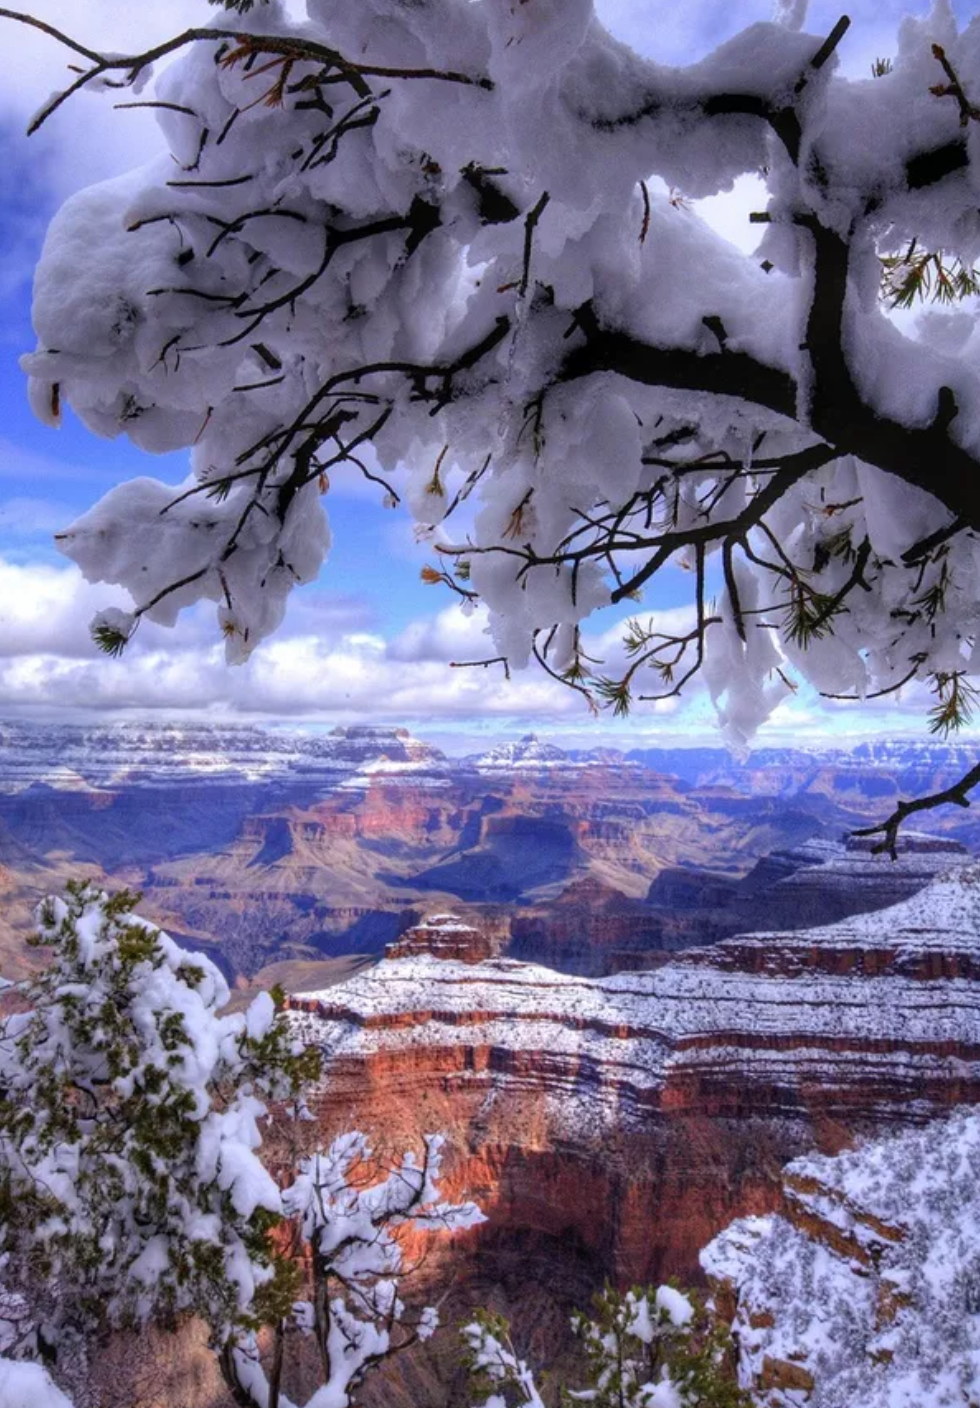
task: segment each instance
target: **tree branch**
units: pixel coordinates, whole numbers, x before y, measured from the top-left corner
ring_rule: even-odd
[[[980,784],[980,763],[978,763],[951,786],[938,792],[910,801],[900,801],[891,816],[880,824],[852,832],[856,836],[871,836],[882,834],[883,840],[873,848],[874,853],[887,853],[893,861],[898,859],[897,845],[900,828],[909,817],[925,810],[931,810],[945,804],[952,804],[969,809],[970,801],[967,794]]]

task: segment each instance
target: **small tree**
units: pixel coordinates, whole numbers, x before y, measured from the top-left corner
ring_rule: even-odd
[[[692,1299],[667,1284],[654,1290],[636,1288],[623,1294],[609,1289],[596,1297],[593,1316],[576,1313],[571,1322],[583,1345],[588,1363],[587,1386],[573,1390],[559,1385],[556,1395],[563,1408],[585,1401],[599,1408],[748,1408],[748,1400],[725,1371],[727,1347],[723,1332]],[[546,1408],[532,1370],[517,1354],[505,1319],[482,1311],[463,1332],[469,1348],[470,1367],[480,1388],[490,1393],[481,1408]]]
[[[283,1192],[258,1155],[267,1099],[287,1101],[302,1115],[299,1091],[319,1070],[319,1057],[295,1042],[273,996],[261,993],[243,1013],[220,1014],[230,992],[210,960],[183,951],[165,934],[132,913],[138,897],[126,891],[110,897],[86,883],[40,906],[37,944],[52,951],[48,967],[7,996],[18,1009],[0,1019],[0,1248],[3,1258],[0,1345],[17,1359],[45,1358],[68,1388],[85,1382],[92,1344],[110,1331],[155,1322],[172,1327],[190,1313],[204,1319],[235,1402],[250,1408],[294,1408],[280,1392],[286,1331],[299,1328],[316,1336],[324,1382],[310,1403],[318,1408],[344,1408],[369,1367],[434,1330],[438,1317],[432,1307],[410,1316],[397,1292],[404,1265],[400,1228],[455,1229],[483,1220],[474,1204],[447,1204],[438,1194],[442,1138],[429,1135],[421,1163],[409,1154],[380,1178],[364,1136],[354,1132],[300,1161],[294,1183]],[[296,1259],[306,1249],[312,1271],[312,1301],[297,1301],[301,1278]],[[272,1326],[272,1364],[268,1376],[259,1361],[257,1333]]]
[[[295,1048],[271,995],[261,994],[243,1014],[218,1015],[230,993],[210,960],[181,950],[165,934],[131,913],[138,897],[126,891],[110,897],[86,883],[40,906],[35,944],[51,949],[51,964],[19,989],[16,1001],[25,1008],[0,1020],[0,1238],[5,1288],[16,1293],[12,1311],[15,1350],[55,1357],[65,1336],[85,1337],[152,1319],[172,1324],[185,1311],[202,1315],[220,1343],[250,1322],[273,1275],[274,1253],[268,1234],[281,1215],[280,1189],[257,1157],[264,1097],[293,1095],[317,1067],[316,1057]]]
[[[300,1159],[294,1181],[283,1193],[284,1210],[293,1221],[293,1256],[308,1268],[309,1298],[295,1301],[275,1323],[271,1371],[267,1375],[260,1361],[256,1337],[228,1344],[222,1360],[223,1373],[238,1403],[250,1408],[294,1408],[281,1392],[284,1341],[290,1330],[313,1338],[319,1363],[320,1384],[306,1408],[344,1408],[368,1371],[393,1355],[432,1335],[440,1320],[435,1305],[409,1312],[401,1297],[401,1282],[412,1269],[406,1258],[403,1233],[451,1232],[475,1226],[485,1218],[473,1202],[449,1203],[442,1198],[438,1184],[444,1139],[439,1135],[426,1136],[421,1162],[409,1151],[393,1169],[380,1167],[364,1134],[352,1131],[336,1138],[328,1150]]]

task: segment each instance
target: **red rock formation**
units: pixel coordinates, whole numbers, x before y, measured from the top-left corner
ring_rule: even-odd
[[[974,964],[980,944],[980,870],[970,869],[885,912],[802,934],[755,936],[688,953],[658,970],[589,981],[499,959],[473,966],[426,957],[387,961],[342,987],[293,1001],[301,1027],[329,1053],[327,1081],[317,1107],[324,1124],[337,1128],[355,1119],[402,1141],[429,1129],[445,1129],[458,1151],[455,1179],[486,1204],[491,1221],[479,1241],[484,1253],[506,1259],[519,1244],[621,1281],[697,1275],[697,1252],[732,1216],[774,1208],[781,1199],[778,1171],[787,1159],[818,1143],[837,1150],[851,1133],[921,1120],[957,1102],[980,1099],[980,995]]]
[[[454,914],[437,914],[428,916],[418,924],[406,930],[398,940],[386,946],[386,959],[399,959],[426,956],[447,961],[454,961],[473,965],[498,956],[499,946],[487,931],[465,924]]]

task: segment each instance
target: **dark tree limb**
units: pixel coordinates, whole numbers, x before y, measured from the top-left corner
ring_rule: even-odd
[[[244,52],[276,54],[293,61],[311,61],[338,70],[363,97],[371,93],[366,79],[372,77],[415,80],[424,79],[492,89],[494,85],[488,77],[426,68],[402,68],[354,63],[330,47],[300,36],[288,37],[206,27],[191,27],[173,38],[140,53],[126,56],[99,53],[80,44],[58,29],[23,12],[0,8],[0,17],[33,27],[47,34],[91,62],[92,68],[82,74],[68,87],[48,100],[31,122],[27,133],[32,134],[71,96],[81,88],[111,73],[122,73],[121,86],[129,86],[144,69],[193,43],[231,41]]]
[[[980,763],[978,763],[951,786],[941,791],[910,801],[900,801],[892,814],[883,823],[854,831],[855,836],[867,836],[882,835],[882,841],[872,848],[874,853],[886,853],[894,861],[898,857],[897,847],[900,828],[910,816],[948,804],[969,808],[971,803],[967,794],[980,784]]]

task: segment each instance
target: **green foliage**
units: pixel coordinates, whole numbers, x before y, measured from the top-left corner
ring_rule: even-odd
[[[39,908],[34,946],[49,951],[49,966],[19,987],[16,1010],[0,1020],[0,1237],[5,1287],[22,1295],[40,1326],[69,1322],[82,1333],[153,1319],[166,1324],[185,1311],[203,1315],[217,1338],[254,1321],[256,1288],[278,1301],[282,1279],[270,1234],[282,1219],[278,1190],[255,1156],[262,1095],[287,1099],[318,1073],[317,1054],[295,1050],[285,1022],[265,997],[249,1014],[217,1015],[229,992],[220,974],[207,960],[179,949],[167,936],[132,913],[140,897],[126,890],[108,897],[86,883],[73,883],[63,898],[49,898]]]
[[[966,265],[956,256],[948,260],[944,250],[921,250],[914,239],[902,255],[881,256],[882,272],[881,292],[892,308],[908,308],[931,297],[932,302],[949,305],[980,293],[980,269]]]
[[[594,690],[607,706],[611,706],[614,717],[624,717],[629,714],[632,703],[632,694],[630,686],[630,678],[628,675],[618,679],[613,677],[599,676],[592,683]]]
[[[945,738],[971,722],[980,703],[980,690],[970,682],[963,671],[937,672],[930,677],[937,702],[930,708],[928,725],[930,732]]]
[[[467,1362],[474,1388],[484,1404],[503,1402],[510,1408],[542,1408],[553,1403],[566,1408],[585,1401],[597,1408],[650,1408],[657,1402],[675,1401],[682,1408],[750,1408],[750,1398],[734,1383],[734,1351],[725,1328],[716,1324],[700,1302],[689,1294],[681,1295],[674,1287],[638,1288],[623,1293],[607,1288],[595,1298],[592,1314],[576,1313],[571,1322],[584,1347],[587,1363],[586,1385],[577,1389],[535,1382],[535,1377],[515,1350],[508,1322],[500,1315],[480,1310],[463,1332],[468,1345]]]
[[[594,1299],[592,1315],[575,1314],[572,1326],[584,1344],[589,1363],[590,1402],[597,1408],[643,1408],[653,1396],[653,1386],[667,1379],[673,1384],[685,1408],[742,1408],[749,1400],[723,1372],[729,1342],[721,1328],[712,1326],[705,1312],[689,1293],[684,1296],[693,1314],[689,1322],[676,1323],[654,1289],[635,1287],[625,1294],[608,1287]],[[576,1395],[562,1389],[560,1400],[562,1408],[572,1408]]]
[[[122,654],[129,640],[128,636],[118,629],[103,623],[99,623],[92,628],[92,638],[98,648],[111,657],[116,658]]]
[[[843,603],[836,600],[834,596],[817,591],[798,575],[789,585],[789,593],[784,608],[784,629],[788,639],[805,650],[812,642],[832,633],[834,628],[833,619],[843,608]]]

